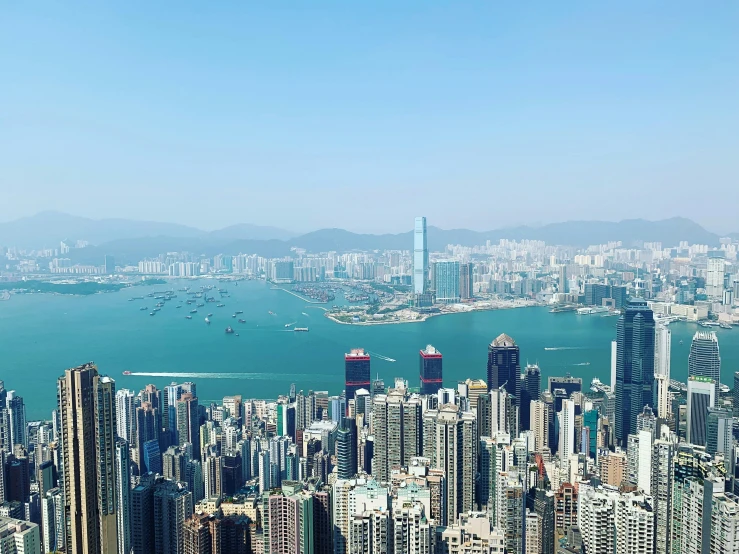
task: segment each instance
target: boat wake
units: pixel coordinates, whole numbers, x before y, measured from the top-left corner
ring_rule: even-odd
[[[590,364],[590,362],[581,362],[583,363],[579,363],[571,364],[574,366],[589,366]]]
[[[568,347],[566,346],[564,347],[545,347],[544,350],[547,351],[551,351],[570,350],[579,350],[586,349],[583,347],[572,346]]]
[[[218,372],[208,373],[202,372],[131,372],[126,375],[137,376],[160,377],[182,378],[203,379],[220,379],[261,380],[273,380],[275,379],[288,381],[300,378],[319,378],[323,377],[328,379],[330,376],[326,375],[306,374],[290,374],[282,375],[271,373],[252,373]]]
[[[375,352],[367,352],[371,355],[379,359],[390,362],[396,362],[396,360],[392,358],[385,356]]]

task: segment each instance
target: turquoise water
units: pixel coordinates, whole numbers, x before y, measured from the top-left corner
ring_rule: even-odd
[[[522,362],[540,363],[543,379],[568,372],[588,382],[596,376],[606,383],[610,381],[610,341],[615,338],[616,317],[580,316],[573,313],[550,314],[545,307],[478,312],[435,317],[423,323],[371,326],[339,325],[325,318],[321,309],[259,280],[222,285],[231,295],[223,309],[210,302],[189,320],[184,319],[192,307],[175,308],[177,301],[188,298],[181,292],[154,317],[148,315],[157,300],[150,298],[129,302],[128,298],[167,288],[163,286],[144,287],[84,297],[41,295],[14,295],[10,301],[0,302],[0,379],[25,398],[28,419],[48,417],[56,402],[56,378],[68,367],[94,360],[102,372],[116,378],[118,388],[141,389],[150,382],[161,388],[172,381],[195,380],[201,402],[221,399],[225,395],[240,394],[245,397],[272,398],[288,392],[291,381],[300,389],[326,390],[337,395],[343,388],[343,354],[353,347],[362,347],[374,354],[371,369],[390,384],[397,375],[418,386],[418,350],[431,343],[444,354],[444,385],[451,386],[467,377],[485,378],[488,343],[503,331],[513,337],[521,348]],[[690,340],[697,325],[673,324],[672,374],[675,379],[685,379]],[[732,385],[732,372],[739,369],[739,330],[718,330],[724,383]],[[311,328],[307,334],[285,330],[285,323]],[[240,309],[247,324],[238,324],[231,314]],[[122,375],[123,371],[178,375]],[[226,325],[232,325],[240,336],[224,334]],[[214,313],[210,327],[203,322],[206,313]],[[380,359],[377,355],[397,360],[393,362]],[[180,289],[184,282],[169,285]],[[186,282],[194,288],[202,283]]]

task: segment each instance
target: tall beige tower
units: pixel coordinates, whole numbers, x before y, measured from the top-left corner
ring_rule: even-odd
[[[66,539],[67,551],[77,554],[112,554],[117,552],[116,492],[115,467],[115,437],[116,421],[115,382],[109,377],[99,376],[96,365],[89,363],[66,371],[58,380],[58,401],[62,466],[62,483],[64,494],[64,512],[66,523]]]

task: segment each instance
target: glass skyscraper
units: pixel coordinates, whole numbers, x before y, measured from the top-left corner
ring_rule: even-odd
[[[423,294],[427,292],[428,288],[428,272],[429,266],[427,240],[427,226],[425,217],[415,217],[414,236],[413,273],[413,289],[415,294]]]
[[[688,362],[688,375],[695,377],[706,377],[712,379],[716,385],[715,398],[719,397],[721,362],[717,335],[713,332],[705,332],[697,331],[694,336],[691,344]]]
[[[437,302],[450,303],[460,302],[460,264],[456,261],[439,261],[434,264],[436,295]]]
[[[619,319],[617,326],[616,377],[616,412],[615,433],[617,442],[625,447],[628,435],[636,433],[636,418],[646,405],[654,405],[653,387],[654,383],[655,326],[653,313],[644,299],[632,299]]]

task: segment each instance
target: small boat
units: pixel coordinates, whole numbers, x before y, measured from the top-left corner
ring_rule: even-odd
[[[234,313],[238,314],[242,314],[245,313],[241,310],[238,310]]]
[[[242,324],[246,323],[246,320],[242,319],[238,319],[238,322]]]
[[[190,314],[197,313],[197,309],[194,309],[189,312],[192,313]]]
[[[224,304],[220,303],[222,304],[217,304],[216,308],[217,307],[220,308],[225,307],[225,304]]]
[[[285,328],[289,328],[295,324],[295,322],[292,322],[284,325]]]
[[[681,346],[683,344],[683,340],[680,340],[679,343]]]
[[[197,303],[196,306],[199,307],[203,307],[206,305],[203,303]]]
[[[235,333],[235,336],[239,336],[239,334],[237,333]]]
[[[184,317],[187,319],[190,320],[192,319],[192,316],[188,315]]]
[[[150,312],[149,316],[150,315],[151,316],[155,316],[156,314],[156,312]]]
[[[302,315],[308,317],[309,317],[309,314],[305,313],[307,312],[302,312]]]
[[[296,332],[308,332],[309,330],[309,328],[305,327],[295,327],[294,330]]]
[[[228,334],[233,334],[234,332],[233,328],[230,326],[229,326],[225,329],[225,333]]]
[[[211,323],[209,318],[207,316],[204,321],[205,321],[205,323],[209,325]]]
[[[723,322],[722,322],[718,324],[721,329],[729,330],[733,328],[731,324]]]
[[[236,318],[236,314],[232,314],[232,318]]]
[[[176,308],[181,308],[182,306],[181,305],[177,305]]]
[[[211,313],[207,314],[207,317],[212,317],[213,315],[214,314]]]
[[[130,371],[127,370],[122,372],[122,375],[131,375],[131,371]]]
[[[140,311],[145,311],[149,308],[145,307],[142,307],[141,306]]]
[[[269,311],[268,312],[269,315],[273,315],[273,316],[277,314],[273,313],[275,312]]]

